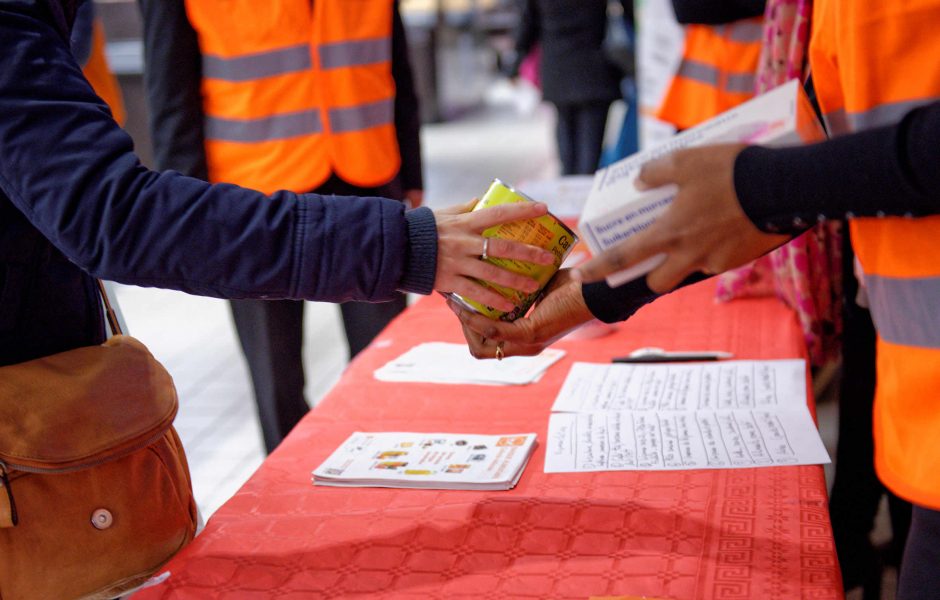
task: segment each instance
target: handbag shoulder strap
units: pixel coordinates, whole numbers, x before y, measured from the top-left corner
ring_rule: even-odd
[[[113,335],[121,335],[125,332],[121,324],[121,320],[115,308],[116,300],[113,304],[110,298],[104,281],[100,279],[96,279],[97,286],[101,297],[106,321]]]

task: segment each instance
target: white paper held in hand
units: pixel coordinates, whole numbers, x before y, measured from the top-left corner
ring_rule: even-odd
[[[798,81],[793,80],[651,148],[635,154],[598,171],[579,222],[579,231],[592,252],[597,255],[649,227],[674,199],[678,187],[673,185],[642,191],[636,189],[634,183],[643,164],[683,148],[712,144],[735,142],[771,146],[797,145],[825,139],[825,133]],[[652,270],[665,260],[665,255],[658,255],[608,277],[606,282],[612,286],[619,286]]]

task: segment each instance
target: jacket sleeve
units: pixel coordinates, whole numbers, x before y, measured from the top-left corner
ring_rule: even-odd
[[[31,8],[15,5],[0,12],[0,189],[40,232],[76,264],[95,276],[136,285],[162,287],[218,297],[302,298],[330,301],[390,299],[396,290],[429,293],[436,264],[436,241],[433,215],[425,208],[406,213],[400,202],[375,198],[362,199],[281,192],[268,196],[232,185],[211,185],[175,172],[157,173],[143,167],[133,152],[131,139],[118,127],[82,75],[64,39]]]
[[[940,214],[940,169],[936,168],[940,154],[940,101],[910,112],[899,124],[844,136],[818,144],[788,148],[766,148],[753,146],[742,151],[735,163],[734,174],[735,188],[743,210],[758,228],[768,232],[797,234],[821,218],[843,218],[849,213],[859,216],[904,216],[919,217]],[[603,282],[583,285],[583,293],[587,306],[596,317],[607,322],[621,321],[658,296],[645,285],[645,278],[641,278],[612,289]],[[684,285],[703,279],[701,273],[684,280]]]
[[[738,156],[734,168],[735,189],[744,212],[763,231],[796,234],[823,218],[844,218],[850,213],[856,216],[924,216],[940,214],[940,118],[940,101],[909,112],[897,125],[872,129],[807,146],[773,149],[754,146],[746,149]]]
[[[393,19],[392,46],[392,73],[396,88],[394,114],[397,139],[401,156],[400,178],[403,190],[424,190],[420,136],[420,109],[410,62],[406,33],[397,2],[395,1]]]
[[[582,285],[582,294],[588,308],[595,317],[604,322],[611,323],[626,320],[641,308],[662,296],[648,288],[645,275],[617,287],[610,287],[605,281]],[[699,282],[708,277],[701,273],[694,273],[681,282],[676,289]]]
[[[676,15],[677,21],[682,24],[699,24],[714,25],[730,23],[737,20],[759,16],[763,14],[765,7],[766,0],[672,0],[673,7]]]
[[[171,169],[196,178],[208,180],[207,163],[204,145],[204,120],[201,91],[201,54],[196,33],[186,15],[184,0],[138,0],[142,16],[145,60],[145,84],[150,113],[150,131],[157,170]]]
[[[94,30],[94,3],[86,1],[82,3],[78,6],[70,37],[70,46],[77,63],[84,68],[89,60],[92,51]]]

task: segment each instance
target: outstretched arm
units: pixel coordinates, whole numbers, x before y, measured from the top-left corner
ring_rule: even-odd
[[[132,141],[113,121],[108,110],[87,84],[62,35],[48,24],[33,5],[15,4],[0,9],[0,191],[67,257],[92,275],[125,283],[168,288],[217,297],[305,298],[332,301],[389,299],[396,290],[426,293],[447,283],[440,273],[476,277],[481,228],[492,221],[492,213],[446,215],[447,236],[458,233],[462,243],[437,246],[442,227],[427,208],[406,212],[400,202],[377,198],[350,198],[279,192],[269,196],[232,185],[213,185],[173,172],[157,173],[142,166],[133,151]],[[502,209],[499,219],[527,218],[545,210],[542,205]],[[524,245],[507,245],[503,250],[506,256],[542,260]],[[441,261],[451,266],[441,272]]]
[[[651,289],[662,292],[673,288],[682,278],[696,271],[717,273],[750,261],[825,218],[900,216],[915,217],[940,214],[940,122],[940,101],[912,111],[898,124],[848,135],[814,145],[776,149],[727,145],[688,149],[649,163],[642,170],[637,184],[646,188],[676,183],[680,189],[672,206],[648,229],[578,267],[574,275],[585,281],[596,281],[660,252],[668,254],[666,262],[647,276]]]

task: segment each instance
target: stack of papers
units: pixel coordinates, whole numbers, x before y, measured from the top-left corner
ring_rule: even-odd
[[[535,357],[510,357],[500,361],[475,359],[470,353],[466,345],[437,342],[419,344],[375,371],[375,378],[382,381],[397,382],[418,382],[460,384],[506,385],[521,385],[536,382],[550,366],[564,356],[564,350],[549,349]]]
[[[536,445],[536,434],[487,435],[389,432],[375,433],[355,432],[321,465],[313,471],[313,484],[318,485],[348,487],[375,487],[466,490],[508,490],[516,485]]]
[[[804,360],[741,361],[679,364],[574,364],[553,406],[549,426],[545,472],[582,472],[589,471],[710,469],[819,464],[831,462],[806,405],[806,368]]]

